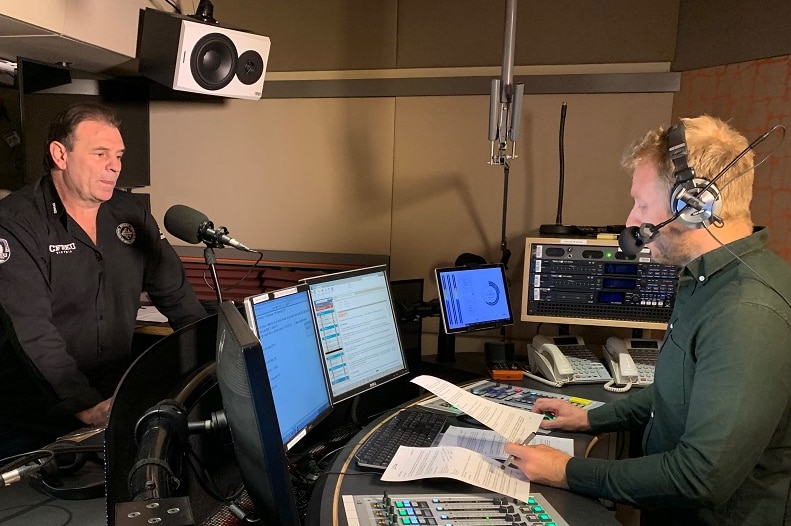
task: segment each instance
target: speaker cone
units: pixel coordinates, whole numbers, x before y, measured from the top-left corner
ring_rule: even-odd
[[[236,73],[239,80],[246,85],[251,85],[255,83],[260,79],[264,72],[264,64],[263,59],[259,53],[253,50],[249,50],[242,53],[237,62]]]
[[[237,67],[237,52],[233,41],[225,35],[217,33],[212,33],[204,36],[198,40],[193,49],[190,60],[191,72],[196,83],[206,90],[218,90],[224,88],[233,80]]]

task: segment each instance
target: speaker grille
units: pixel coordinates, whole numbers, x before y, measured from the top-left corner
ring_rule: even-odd
[[[252,85],[259,81],[264,72],[264,61],[262,56],[257,52],[253,50],[249,50],[242,53],[237,62],[236,74],[239,81],[246,85]]]
[[[210,33],[199,39],[193,49],[190,62],[192,75],[196,83],[205,89],[213,91],[226,87],[233,79],[236,73],[237,59],[237,50],[232,40],[223,34],[215,33]]]

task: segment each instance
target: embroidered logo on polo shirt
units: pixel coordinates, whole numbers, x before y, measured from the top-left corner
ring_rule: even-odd
[[[134,243],[136,239],[136,234],[134,229],[132,225],[128,223],[123,223],[118,225],[116,229],[116,234],[119,240],[125,244],[130,245]]]
[[[54,254],[58,254],[59,255],[73,253],[76,249],[76,243],[71,243],[67,244],[55,244],[49,245],[49,251]]]
[[[0,264],[4,263],[10,259],[11,254],[9,245],[5,239],[0,238]]]

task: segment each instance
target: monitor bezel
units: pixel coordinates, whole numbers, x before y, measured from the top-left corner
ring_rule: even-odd
[[[311,321],[313,325],[313,332],[316,344],[316,348],[324,382],[324,389],[327,395],[327,406],[309,422],[283,443],[286,450],[290,450],[333,411],[333,405],[332,394],[328,384],[321,348],[312,312],[312,305],[307,285],[299,284],[299,285],[245,297],[243,303],[246,318],[249,326],[261,344],[263,354],[265,345],[261,339],[256,321],[254,308],[256,304],[275,300],[299,293],[306,293],[311,310]],[[263,363],[266,363],[265,354]]]
[[[288,458],[278,432],[276,437],[270,430],[279,426],[267,374],[250,374],[252,370],[265,371],[265,363],[260,341],[250,328],[245,318],[232,300],[219,303],[216,339],[216,373],[225,412],[228,421],[239,466],[245,486],[259,514],[276,526],[288,526],[299,523],[298,507],[291,482]],[[248,428],[250,419],[255,421],[256,429],[252,432]]]
[[[336,394],[333,390],[326,361],[322,355],[322,361],[333,404],[339,403],[352,398],[410,373],[398,325],[398,317],[393,300],[387,265],[376,265],[343,271],[335,273],[304,278],[300,282],[306,284],[311,295],[311,307],[314,307],[312,286],[322,285],[327,283],[370,274],[382,273],[389,302],[395,336],[397,340],[401,358],[401,368],[386,375],[381,376],[375,380],[344,392]]]
[[[435,268],[435,276],[439,297],[440,311],[440,315],[444,329],[447,334],[456,334],[474,332],[485,330],[496,329],[514,324],[514,314],[510,299],[509,287],[504,265],[500,263],[449,267]],[[508,318],[488,321],[464,326],[456,328],[450,328],[448,322],[448,317],[446,307],[446,295],[442,285],[442,274],[462,272],[472,272],[499,268],[502,281],[502,288],[508,310]]]

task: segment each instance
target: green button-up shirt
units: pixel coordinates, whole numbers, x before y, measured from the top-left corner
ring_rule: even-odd
[[[573,491],[642,507],[643,519],[652,524],[772,525],[791,524],[791,278],[791,267],[765,247],[768,234],[766,229],[701,256],[682,269],[675,306],[656,367],[654,384],[624,399],[590,411],[589,418],[593,432],[644,428],[643,457],[612,461],[574,457],[567,466],[567,482]]]

